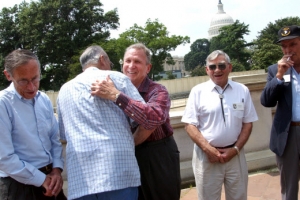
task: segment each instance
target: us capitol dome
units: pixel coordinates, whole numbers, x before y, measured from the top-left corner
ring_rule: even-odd
[[[221,1],[222,0],[219,0],[218,7],[218,11],[215,16],[211,19],[210,27],[208,31],[209,34],[208,39],[210,40],[211,38],[216,36],[219,35],[219,29],[224,26],[229,25],[234,23],[233,19],[230,15],[226,14],[223,9],[223,5]]]

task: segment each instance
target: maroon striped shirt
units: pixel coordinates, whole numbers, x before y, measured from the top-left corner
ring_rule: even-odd
[[[164,86],[153,81],[146,77],[139,87],[138,90],[140,94],[143,98],[147,104],[142,103],[142,102],[131,99],[122,92],[115,103],[131,118],[138,124],[142,125],[146,129],[150,130],[156,128],[154,132],[148,137],[146,141],[154,141],[162,139],[169,136],[173,135],[173,130],[170,124],[169,109],[170,111],[170,99],[169,94],[167,90]],[[136,127],[131,129],[133,133],[136,129]]]

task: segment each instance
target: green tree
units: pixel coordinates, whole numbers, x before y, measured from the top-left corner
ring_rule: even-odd
[[[244,69],[249,70],[250,68],[250,63],[248,62],[251,56],[250,52],[247,49],[247,47],[253,45],[252,43],[247,43],[244,38],[244,35],[248,35],[250,31],[249,30],[249,25],[245,25],[244,23],[240,23],[237,19],[233,24],[220,28],[220,34],[217,36],[212,38],[210,42],[210,52],[214,51],[215,50],[222,50],[227,53],[230,57],[232,59],[244,66]]]
[[[116,29],[119,25],[119,17],[116,9],[105,13],[101,7],[104,5],[98,0],[40,0],[38,1],[33,1],[29,4],[25,4],[15,13],[11,12],[13,25],[17,28],[19,46],[31,50],[38,55],[42,68],[42,72],[41,89],[50,90],[57,90],[69,79],[69,71],[76,72],[76,68],[74,56],[78,56],[83,49],[90,45],[107,41],[110,35],[109,29]],[[3,23],[1,17],[0,28]],[[2,50],[0,53],[3,55]]]
[[[148,19],[144,27],[139,26],[136,24],[128,30],[121,34],[118,40],[121,43],[119,52],[124,52],[126,47],[130,44],[138,43],[139,42],[144,44],[150,49],[152,56],[152,68],[150,74],[149,72],[149,77],[153,79],[155,75],[162,71],[163,71],[163,66],[165,59],[168,64],[174,64],[171,54],[168,52],[175,50],[177,46],[181,44],[185,44],[191,42],[188,36],[182,37],[184,36],[179,36],[173,35],[169,36],[169,32],[168,32],[166,27],[156,19],[156,20],[152,21]]]
[[[231,59],[232,68],[232,72],[245,71],[246,70],[244,66],[245,65],[243,65],[238,61],[234,59]]]
[[[5,56],[9,54],[12,50],[22,47],[20,42],[20,38],[22,37],[18,30],[19,28],[19,22],[18,13],[21,7],[27,4],[23,3],[19,6],[15,5],[14,7],[10,8],[3,8],[1,12],[0,13],[0,39],[1,43],[0,48],[0,66],[4,66],[4,60]],[[3,73],[1,73],[0,78],[0,90],[1,90],[5,88],[9,85],[9,81],[7,81]],[[5,69],[3,68],[2,67],[1,72]]]
[[[187,54],[184,57],[185,68],[189,71],[194,69],[198,66],[202,66],[206,64],[206,57],[208,56],[209,52],[210,43],[207,39],[203,38],[204,39],[199,39],[194,42],[190,47],[191,51]]]
[[[199,66],[195,68],[191,71],[191,76],[203,76],[207,75],[206,71],[206,67],[204,66]]]
[[[257,35],[257,39],[256,44],[259,44],[259,41],[263,39],[268,39],[272,41],[272,43],[276,43],[276,42],[278,39],[278,32],[281,28],[285,26],[296,25],[300,25],[300,18],[298,17],[288,17],[284,18],[276,20],[275,21],[274,23],[270,22],[261,32],[260,30],[258,37]]]
[[[124,38],[120,38],[116,39],[112,39],[103,43],[100,43],[100,44],[105,50],[109,56],[110,59],[114,66],[113,70],[120,71],[121,71],[121,68],[120,59],[123,60],[124,53],[126,48],[132,44],[133,43]]]
[[[167,79],[172,80],[170,79],[174,79],[177,78],[173,75],[172,71],[168,71],[166,73],[167,75]]]
[[[281,46],[276,43],[278,39],[278,32],[282,27],[292,25],[300,25],[300,18],[298,17],[289,17],[281,19],[275,21],[275,23],[269,23],[263,30],[259,32],[259,34],[254,42],[254,46],[253,55],[251,60],[253,64],[251,68],[252,69],[267,69],[267,67],[277,62],[283,55],[280,47]]]

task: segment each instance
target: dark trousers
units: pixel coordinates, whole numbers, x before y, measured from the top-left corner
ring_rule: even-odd
[[[141,185],[139,188],[139,200],[180,200],[180,186],[181,182],[180,171],[180,167],[179,152],[175,140],[172,136],[159,141],[151,142],[142,144],[136,147],[136,156],[140,170],[141,176]]]
[[[280,178],[281,188],[282,200],[298,200],[298,195],[300,175],[300,140],[300,126],[291,126],[289,132],[287,143],[284,152],[282,156],[276,156],[277,164],[278,167],[280,172]]]
[[[60,192],[57,196],[49,197],[44,195],[42,187],[36,187],[32,185],[27,185],[19,182],[10,177],[3,177],[5,178],[0,178],[0,200],[67,200],[62,189]],[[48,173],[43,172],[46,174]]]

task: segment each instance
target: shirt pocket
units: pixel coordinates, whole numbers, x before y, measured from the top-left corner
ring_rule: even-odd
[[[243,118],[244,114],[244,110],[238,110],[232,109],[232,112],[233,116],[240,119]]]

